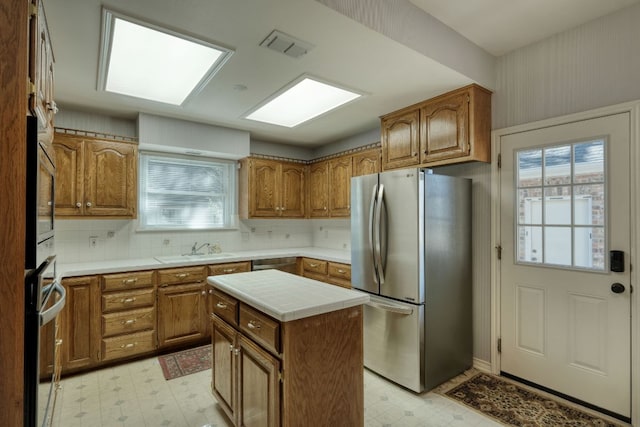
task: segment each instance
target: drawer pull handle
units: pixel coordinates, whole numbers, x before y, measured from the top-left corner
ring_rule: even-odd
[[[123,279],[122,282],[125,285],[133,284],[137,282],[138,279],[136,278],[132,278],[128,279]]]
[[[120,347],[122,349],[127,349],[134,348],[137,344],[137,342],[133,343],[122,344]]]
[[[346,272],[345,270],[339,269],[336,271],[341,274],[345,274]]]
[[[240,352],[240,349],[238,348],[234,348],[233,352],[235,356],[238,356]]]
[[[260,323],[253,320],[250,320],[247,325],[248,328],[251,329],[259,329],[261,328],[261,324]]]
[[[227,304],[221,302],[217,302],[219,303],[216,303],[216,307],[222,309],[227,309]]]
[[[129,320],[125,320],[121,321],[121,324],[124,325],[131,325],[136,323],[136,320],[134,319],[127,319]]]
[[[63,342],[63,340],[61,339],[56,339],[55,342],[55,346],[61,346]]]
[[[311,268],[316,268],[320,265],[315,263],[311,263],[309,264]]]
[[[208,292],[209,294],[213,294],[215,292],[213,290],[209,290]]]
[[[180,279],[183,279],[189,276],[189,273],[179,273],[181,274],[176,274],[175,276]]]
[[[132,298],[125,298],[121,300],[122,305],[123,304],[127,304],[132,303],[136,301],[136,298],[134,297],[130,297]]]
[[[234,268],[230,268],[228,269],[223,269],[223,273],[232,273],[236,271],[236,269]]]

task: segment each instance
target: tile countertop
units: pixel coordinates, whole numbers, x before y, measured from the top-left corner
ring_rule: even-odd
[[[232,251],[230,256],[225,256],[218,259],[187,259],[174,262],[162,262],[155,258],[122,259],[88,262],[74,263],[58,262],[56,268],[58,277],[66,277],[143,270],[169,268],[197,265],[211,265],[224,263],[283,257],[308,257],[343,263],[350,264],[350,251],[312,247],[304,247],[302,248],[289,248],[242,251]]]
[[[284,272],[277,270],[263,270],[259,271],[207,277],[207,281],[211,285],[264,313],[278,320],[285,322],[330,312],[363,304],[369,301],[369,295]]]

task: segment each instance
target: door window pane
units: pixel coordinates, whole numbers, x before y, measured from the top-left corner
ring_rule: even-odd
[[[540,186],[542,183],[542,150],[528,150],[522,151],[517,153],[518,177],[518,186],[521,187]]]
[[[517,262],[583,268],[604,271],[606,264],[606,219],[605,142],[600,140],[549,146],[543,148],[523,150],[516,153],[517,164],[516,179],[517,186],[516,227]]]
[[[577,144],[574,145],[575,168],[574,175],[574,183],[587,183],[604,182],[604,143],[601,141],[595,141]]]
[[[526,189],[522,189],[518,190],[519,200],[518,211],[519,209],[519,224],[535,224],[539,225],[542,224],[542,193],[541,188],[530,188]]]
[[[552,185],[567,184],[571,183],[571,146],[568,145],[544,148],[544,179],[545,185]]]
[[[518,229],[518,242],[517,246],[518,250],[518,261],[529,263],[543,263],[542,232],[542,226],[520,226]]]
[[[567,250],[567,246],[571,247],[572,236],[571,235],[571,227],[544,227],[544,263],[557,265],[568,266],[572,266],[572,257],[571,250]]]

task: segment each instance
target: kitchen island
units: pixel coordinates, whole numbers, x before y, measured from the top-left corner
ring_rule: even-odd
[[[212,342],[213,350],[212,390],[220,405],[234,425],[279,426],[300,426],[304,425],[325,426],[339,425],[364,426],[363,375],[363,334],[362,305],[370,299],[366,294],[341,288],[276,270],[265,270],[221,276],[210,276],[207,280],[213,288]]]

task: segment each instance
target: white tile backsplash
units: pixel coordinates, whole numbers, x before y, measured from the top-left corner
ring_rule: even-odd
[[[321,227],[329,232],[326,238],[325,234],[313,232],[318,226],[315,221],[305,220],[255,220],[239,221],[238,228],[233,230],[207,231],[179,231],[145,232],[137,231],[137,222],[133,220],[65,220],[56,220],[56,245],[59,261],[66,263],[176,255],[189,252],[196,241],[200,245],[204,243],[218,244],[224,252],[247,250],[317,246],[327,248],[343,249],[348,248],[349,236],[348,220],[323,221]],[[98,241],[94,248],[90,244],[90,238],[95,236]],[[317,233],[318,243],[314,242]]]

